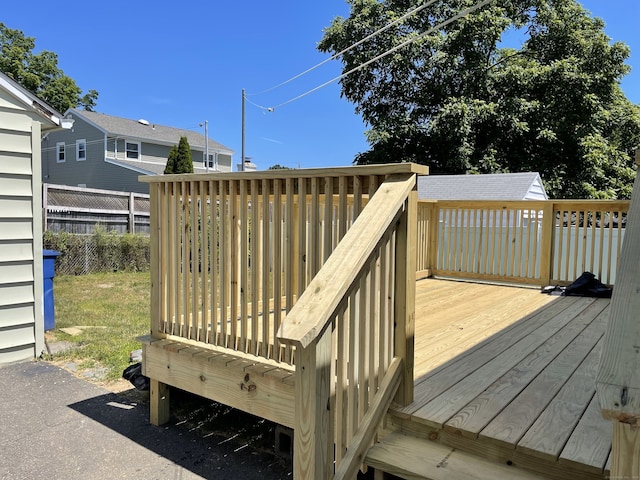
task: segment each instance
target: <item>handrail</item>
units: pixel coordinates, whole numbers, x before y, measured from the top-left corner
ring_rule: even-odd
[[[367,448],[373,443],[379,422],[393,398],[401,404],[410,402],[413,397],[413,342],[415,285],[416,177],[412,172],[387,177],[295,304],[279,328],[277,337],[280,342],[295,348],[295,373],[294,478],[328,479],[335,472],[335,478],[348,478],[357,469]]]
[[[138,180],[145,183],[168,183],[195,180],[223,179],[228,180],[251,180],[299,178],[312,178],[341,177],[372,176],[385,176],[410,172],[422,175],[428,174],[428,167],[411,163],[395,163],[389,164],[342,167],[329,168],[263,170],[252,172],[214,172],[210,173],[157,175],[153,176],[141,175]]]
[[[363,266],[386,231],[397,217],[404,203],[415,184],[415,176],[410,174],[390,176],[378,190],[327,261],[314,278],[287,316],[277,334],[279,341],[302,348],[306,348],[319,337],[327,326],[339,305],[348,293]]]

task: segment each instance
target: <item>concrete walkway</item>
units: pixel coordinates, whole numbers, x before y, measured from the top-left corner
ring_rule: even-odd
[[[234,479],[265,480],[291,478],[290,465],[276,457],[258,453],[250,447],[238,449],[238,445],[212,435],[204,437],[182,425],[170,424],[161,428],[149,425],[148,406],[132,403],[124,397],[85,381],[62,369],[45,362],[33,362],[0,367],[0,479],[107,479]]]

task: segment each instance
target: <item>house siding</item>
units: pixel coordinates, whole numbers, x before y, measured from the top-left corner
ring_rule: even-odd
[[[40,355],[44,347],[44,330],[42,288],[42,257],[41,216],[40,124],[34,114],[25,110],[24,106],[4,90],[0,88],[0,365],[32,359]]]
[[[75,117],[73,129],[49,133],[42,142],[43,160],[43,178],[47,183],[71,185],[76,186],[84,184],[88,187],[101,188],[92,184],[91,172],[99,171],[98,165],[103,164],[105,155],[104,133],[92,125]],[[86,161],[76,161],[76,139],[86,139]],[[65,162],[57,163],[57,156],[56,146],[58,142],[65,142]]]

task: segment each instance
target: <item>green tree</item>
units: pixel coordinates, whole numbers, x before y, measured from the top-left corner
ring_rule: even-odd
[[[164,173],[167,174],[173,174],[194,173],[191,149],[186,137],[181,137],[177,146],[175,145],[171,148],[165,168]]]
[[[270,170],[289,170],[292,168],[279,164],[274,164],[267,169]]]
[[[489,4],[441,28],[437,25],[475,4],[476,0],[441,0],[342,55],[344,73],[409,40],[414,41],[342,78],[342,95],[354,104],[370,128],[366,136],[371,148],[354,159],[359,164],[410,161],[429,165],[432,174],[449,174],[539,171],[551,197],[629,198],[635,173],[632,151],[640,142],[640,107],[627,101],[618,84],[629,68],[625,63],[630,49],[620,42],[612,43],[604,32],[604,22],[590,15],[576,0],[506,0]],[[424,2],[417,0],[348,0],[352,8],[349,18],[335,18],[319,45],[320,51],[338,53]],[[502,41],[506,33],[524,35],[521,49],[505,48]]]
[[[63,112],[70,108],[80,107],[90,111],[95,107],[98,96],[97,90],[90,90],[83,95],[81,90],[71,78],[66,75],[58,66],[58,57],[55,53],[48,51],[42,51],[34,55],[35,39],[31,37],[25,37],[22,31],[9,28],[0,22],[0,70],[17,82],[47,102],[57,110]]]

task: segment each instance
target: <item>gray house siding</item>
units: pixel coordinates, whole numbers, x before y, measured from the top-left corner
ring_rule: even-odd
[[[90,173],[96,170],[96,166],[101,165],[104,160],[105,145],[104,140],[104,133],[90,124],[83,122],[75,122],[71,130],[48,133],[42,142],[43,158],[43,178],[46,183],[73,185],[73,186],[84,185],[92,187],[89,183]],[[76,142],[76,141],[83,138],[86,142],[86,159],[82,161],[77,161],[76,148]],[[57,145],[60,141],[65,143],[65,162],[57,162]]]
[[[192,149],[192,156],[195,173],[206,173],[204,162],[205,137],[197,132],[184,130],[111,116],[94,112],[78,111],[71,108],[65,115],[75,120],[73,130],[50,133],[42,142],[44,180],[48,183],[100,189],[148,193],[148,184],[138,182],[139,175],[162,174],[172,146],[178,143],[181,136],[187,136]],[[223,171],[232,171],[232,151],[209,138],[209,152],[211,156],[218,152],[218,170]],[[76,139],[85,139],[87,156],[85,161],[76,161]],[[126,142],[136,143],[138,147],[138,158],[127,158]],[[64,162],[57,162],[57,146],[58,142],[64,142],[66,157]]]
[[[0,364],[10,363],[27,360],[39,356],[44,347],[44,328],[42,294],[42,260],[41,215],[40,124],[35,114],[26,110],[24,106],[5,90],[0,87]]]

